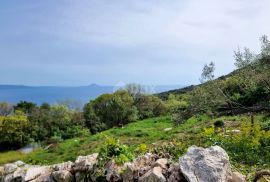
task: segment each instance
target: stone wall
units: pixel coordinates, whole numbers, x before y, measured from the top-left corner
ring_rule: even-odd
[[[52,182],[83,182],[87,181],[92,182],[98,181],[121,182],[192,182],[242,182],[246,181],[244,176],[236,172],[232,172],[227,153],[221,148],[217,146],[211,147],[206,149],[194,146],[193,146],[188,149],[187,153],[179,159],[179,162],[175,163],[166,158],[160,158],[156,155],[148,153],[143,156],[139,157],[132,162],[119,166],[113,161],[108,162],[105,168],[105,174],[101,176],[95,175],[96,165],[98,161],[98,154],[93,154],[86,156],[79,156],[75,162],[66,162],[49,166],[45,166],[29,165],[19,161],[13,163],[7,164],[0,168],[0,175],[3,182]]]

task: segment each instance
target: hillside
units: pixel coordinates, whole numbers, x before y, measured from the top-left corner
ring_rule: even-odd
[[[242,156],[250,155],[254,157],[256,154],[246,153],[246,148],[242,146],[245,153],[237,152],[230,146],[226,145],[227,142],[222,133],[215,136],[210,133],[214,131],[213,124],[217,121],[224,121],[226,129],[226,135],[237,136],[239,135],[229,132],[231,131],[242,130],[248,126],[249,121],[248,117],[237,117],[239,116],[224,117],[212,119],[206,116],[199,116],[197,117],[193,117],[183,124],[179,126],[175,127],[169,117],[162,117],[149,119],[129,124],[122,128],[115,128],[93,135],[70,139],[53,146],[48,149],[41,149],[29,154],[22,154],[19,152],[12,152],[0,153],[0,164],[2,164],[18,160],[22,160],[29,163],[36,164],[53,164],[71,160],[74,161],[78,155],[87,155],[95,152],[99,152],[100,148],[104,146],[108,138],[115,138],[124,144],[126,144],[134,150],[143,144],[147,145],[147,150],[157,153],[168,152],[176,159],[184,153],[188,147],[195,144],[199,146],[206,147],[219,143],[218,141],[223,141],[225,145],[222,145],[228,153],[231,161],[235,168],[246,174],[255,170],[259,167],[261,162],[265,166],[270,165],[270,161],[266,160],[267,156],[270,155],[267,153],[263,160],[255,161],[258,159],[245,158]],[[257,123],[261,126],[267,126],[270,120],[265,120],[262,114],[255,117]],[[234,147],[240,147],[237,141],[234,141],[236,146]],[[244,137],[243,140],[247,140]],[[260,153],[258,155],[262,157]]]

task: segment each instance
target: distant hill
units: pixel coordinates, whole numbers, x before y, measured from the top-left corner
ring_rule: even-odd
[[[13,85],[0,85],[0,101],[4,101],[12,103],[16,103],[22,100],[34,102],[38,104],[45,102],[52,104],[56,103],[58,101],[68,100],[67,99],[76,101],[82,104],[86,103],[90,100],[95,98],[100,95],[106,93],[111,93],[119,87],[109,86],[103,86],[94,84],[87,86],[70,87],[60,86],[62,87],[56,86],[35,86]],[[162,85],[160,86],[145,86],[148,88],[152,88],[148,91],[152,93],[157,93],[183,87],[178,85]]]

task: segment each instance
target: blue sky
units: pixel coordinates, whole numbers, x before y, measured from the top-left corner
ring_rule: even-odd
[[[216,75],[226,74],[234,69],[233,52],[239,46],[246,46],[257,52],[259,48],[258,38],[264,34],[269,34],[270,0],[203,0],[138,0],[134,1],[126,0],[44,0],[1,0],[0,5],[0,84],[51,85],[87,85],[94,83],[105,85],[114,85],[120,82],[128,83],[132,82],[157,85],[172,84],[178,84],[185,85],[198,83],[203,64],[212,61],[216,62]]]

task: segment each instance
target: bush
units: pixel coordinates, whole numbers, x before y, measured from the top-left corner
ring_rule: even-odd
[[[205,130],[202,134],[202,137],[206,146],[219,145],[225,149],[228,153],[232,160],[240,164],[254,165],[258,164],[259,165],[270,162],[270,152],[269,148],[270,144],[270,132],[262,130],[259,124],[256,121],[253,126],[249,121],[244,121],[242,125],[240,133],[227,133],[228,136],[221,135],[215,135],[213,127],[207,128]]]
[[[0,116],[0,150],[6,149],[10,148],[15,149],[24,145],[29,141],[30,137],[28,130],[28,128],[30,124],[28,120],[26,115],[22,112],[20,111],[16,111],[15,114],[7,116]]]
[[[222,120],[218,120],[214,122],[214,126],[217,127],[223,127],[224,126],[224,122]]]
[[[137,97],[135,101],[135,106],[136,106],[138,110],[139,118],[142,119],[159,116],[164,114],[166,111],[166,107],[162,100],[155,96],[151,95],[141,95]]]
[[[121,164],[131,161],[134,157],[130,148],[126,145],[122,145],[119,141],[114,138],[109,138],[107,137],[105,144],[102,146],[99,152],[99,159],[100,161],[105,163],[111,160],[115,160],[116,163]]]

